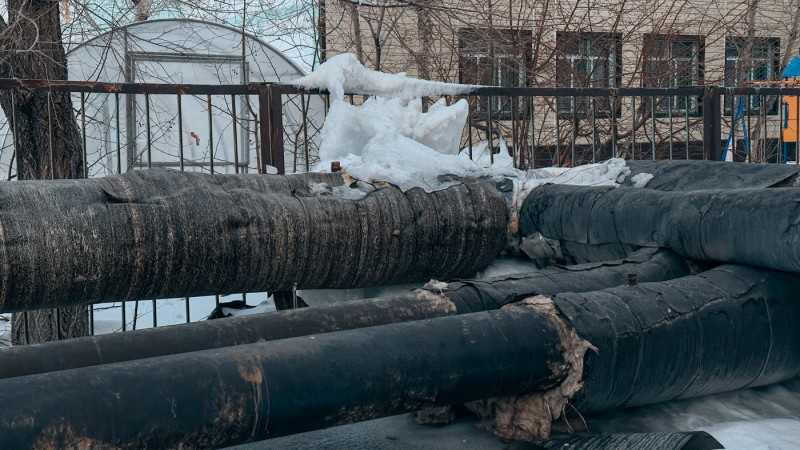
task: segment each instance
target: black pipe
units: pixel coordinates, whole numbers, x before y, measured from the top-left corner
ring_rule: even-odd
[[[689,259],[743,264],[800,273],[800,201],[800,190],[793,188],[711,190],[665,192],[651,189],[550,185],[537,187],[526,199],[521,210],[519,229],[525,235],[532,235],[537,232],[547,238],[580,244],[603,245],[629,245],[666,247]]]
[[[622,184],[626,186],[633,185],[632,178],[640,174],[646,174],[654,176],[646,184],[645,188],[665,191],[677,191],[783,187],[797,186],[800,181],[800,166],[793,164],[754,164],[739,162],[733,162],[690,160],[655,161],[647,160],[625,161],[631,171]]]
[[[252,174],[216,175],[153,169],[94,179],[19,182],[0,184],[0,313],[89,303],[251,292],[270,292],[299,289],[362,287],[468,277],[489,264],[504,248],[507,225],[506,203],[491,181],[459,178],[448,188],[429,193],[417,188],[404,191],[391,187],[374,189],[358,200],[347,200],[331,194],[331,188],[345,188],[341,174],[309,174],[266,177]]]
[[[562,292],[582,292],[626,284],[627,273],[636,273],[640,281],[654,281],[680,277],[688,274],[690,269],[686,261],[671,252],[644,249],[618,261],[550,269],[477,281],[464,280],[448,283],[444,291],[433,291],[431,296],[420,293],[396,297],[370,299],[331,306],[279,311],[274,313],[233,317],[217,320],[88,337],[27,346],[16,346],[0,350],[0,379],[193,351],[264,341],[436,317],[497,309],[522,297],[538,294],[552,295]]]
[[[553,297],[556,306],[570,321],[579,335],[597,347],[597,352],[587,351],[585,361],[584,385],[575,397],[574,407],[582,413],[622,406],[636,406],[770,384],[800,375],[800,306],[796,296],[800,289],[800,275],[743,266],[725,265],[698,275],[657,283],[646,283],[588,293],[564,293]]]
[[[482,398],[547,388],[559,381],[563,374],[550,370],[564,363],[558,332],[550,317],[525,308],[508,308],[502,310],[416,321],[163,357],[7,379],[0,383],[0,397],[6,407],[0,409],[0,436],[6,448],[108,446],[126,448],[220,447],[391,415],[432,406],[446,405]]]

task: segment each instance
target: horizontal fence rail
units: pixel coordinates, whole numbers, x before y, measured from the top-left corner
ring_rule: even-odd
[[[475,87],[462,95],[421,99],[423,111],[439,99],[450,105],[464,98],[469,104],[469,117],[462,134],[461,149],[472,159],[492,160],[502,150],[511,154],[514,166],[523,169],[550,166],[572,166],[618,157],[629,159],[722,159],[724,153],[733,161],[785,163],[799,161],[797,145],[800,137],[800,88],[773,86],[732,87],[697,86],[679,88]],[[30,93],[70,92],[83,144],[85,176],[105,176],[143,168],[158,167],[214,173],[278,173],[310,171],[318,164],[322,128],[331,100],[328,92],[274,84],[202,85],[0,79],[0,92],[10,93],[10,108],[0,122],[0,172],[9,180],[16,179],[17,98]],[[106,317],[111,309],[120,316],[121,327],[103,325],[105,331],[159,325],[157,300],[145,302],[97,305],[89,309]],[[217,298],[158,300],[162,302],[180,302],[185,312],[160,323],[203,319],[221,300]],[[357,105],[369,100],[370,96],[347,92],[345,100]],[[267,293],[251,293],[230,297],[234,300],[265,300]],[[190,311],[190,304],[198,304],[202,311]]]

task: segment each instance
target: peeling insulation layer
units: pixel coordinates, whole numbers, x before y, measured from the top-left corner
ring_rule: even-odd
[[[563,359],[549,361],[553,373],[565,374],[564,379],[554,387],[542,391],[490,398],[466,404],[467,407],[481,417],[481,426],[504,440],[518,440],[529,441],[537,439],[548,439],[552,422],[560,417],[574,395],[582,386],[584,355],[589,349],[597,351],[589,342],[581,338],[570,324],[558,313],[551,298],[538,294],[503,308],[529,308],[549,320],[558,331],[559,341],[558,347],[563,353]]]
[[[530,236],[538,232],[546,238],[562,241],[562,248],[571,243],[575,245],[625,245],[666,247],[687,258],[749,265],[800,273],[800,190],[792,188],[708,190],[663,192],[658,190],[623,187],[583,187],[560,185],[546,185],[535,189],[525,201],[520,222],[520,230],[523,235]]]
[[[800,287],[800,275],[736,265],[726,265],[696,275],[658,283],[649,283],[584,293],[564,293],[552,297],[555,305],[568,319],[579,335],[597,347],[597,352],[586,352],[583,388],[575,395],[574,406],[581,413],[617,407],[648,404],[770,384],[800,375],[800,303],[796,300]]]
[[[0,187],[0,311],[7,312],[94,302],[285,290],[296,284],[301,289],[358,287],[468,277],[487,265],[503,248],[507,224],[506,203],[491,182],[471,179],[457,180],[448,188],[428,194],[417,188],[404,192],[392,187],[378,188],[357,201],[329,195],[315,195],[308,184],[343,185],[337,174],[308,174],[292,176],[214,175],[155,169],[98,179],[12,182]]]

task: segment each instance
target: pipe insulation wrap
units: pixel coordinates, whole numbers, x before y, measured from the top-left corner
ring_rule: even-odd
[[[0,409],[0,433],[7,448],[98,446],[127,448],[176,447],[218,447],[274,437],[407,412],[431,406],[447,405],[481,398],[550,388],[565,376],[553,370],[564,366],[558,331],[550,318],[525,308],[510,308],[502,310],[453,316],[295,338],[7,379],[0,383],[0,397],[8,407]]]
[[[621,244],[666,247],[687,258],[742,264],[800,273],[800,190],[793,188],[747,189],[670,192],[624,187],[585,187],[561,185],[544,185],[534,190],[524,202],[520,220],[520,230],[525,236],[538,232],[550,239],[569,241],[585,244]]]
[[[686,261],[667,250],[645,248],[621,260],[577,266],[558,267],[479,281],[465,280],[447,283],[445,290],[421,289],[403,296],[369,299],[335,305],[279,311],[267,314],[239,316],[216,320],[93,336],[26,346],[14,346],[0,351],[0,379],[39,373],[236,345],[421,319],[498,309],[504,305],[535,294],[553,295],[562,292],[577,292],[607,288],[627,284],[628,274],[635,273],[639,281],[658,281],[688,275],[691,269]]]
[[[503,197],[489,181],[462,178],[446,189],[428,193],[418,188],[404,192],[392,187],[376,189],[359,200],[346,200],[330,195],[314,195],[308,183],[342,186],[342,177],[336,174],[269,175],[215,175],[155,169],[96,179],[12,182],[0,185],[0,313],[87,303],[293,289],[295,281],[300,289],[361,287],[471,276],[495,258],[504,247],[508,215]]]
[[[744,266],[726,265],[695,275],[657,283],[645,283],[593,292],[558,294],[552,298],[560,312],[566,316],[582,338],[587,340],[599,350],[586,352],[584,384],[576,396],[574,406],[583,413],[616,407],[648,404],[770,384],[800,375],[800,304],[795,296],[800,290],[800,275]]]
[[[706,161],[692,160],[637,160],[625,162],[631,171],[622,184],[628,186],[632,185],[632,178],[640,174],[647,174],[653,176],[645,187],[649,189],[668,191],[710,190],[746,188],[797,187],[800,180],[800,166],[793,164],[756,164],[739,162]]]

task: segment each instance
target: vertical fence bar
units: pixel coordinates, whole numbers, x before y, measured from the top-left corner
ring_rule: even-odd
[[[490,161],[493,165],[494,160],[493,153],[493,138],[492,115],[492,105],[493,97],[488,95],[487,100],[487,136],[488,146]]]
[[[668,110],[669,132],[669,161],[673,160],[673,120],[672,113],[673,99],[676,97],[670,96],[668,98]],[[683,107],[688,108],[688,103]]]
[[[514,168],[518,168],[517,157],[518,153],[517,146],[518,138],[517,133],[518,117],[517,98],[512,96],[511,100],[512,122],[511,121],[512,129],[512,145],[511,150],[512,164]]]
[[[745,161],[750,158],[753,148],[752,143],[752,139],[751,114],[751,100],[749,94],[747,97],[747,104],[746,129],[747,130],[743,129],[743,135],[745,138],[745,144],[746,156]],[[763,110],[763,103],[762,108]]]
[[[609,96],[609,102],[611,117],[611,121],[610,128],[612,144],[612,154],[614,158],[618,157],[617,147],[616,142],[617,129],[616,118],[616,96]]]
[[[467,119],[468,135],[468,153],[470,160],[473,160],[473,153],[472,120],[472,108],[473,110],[471,99],[470,97],[468,100],[468,115]]]
[[[190,316],[190,306],[189,297],[185,297],[184,299],[186,316],[186,323],[188,323],[191,321]]]
[[[233,139],[234,161],[234,173],[238,174],[239,172],[238,138],[237,129],[236,104],[235,95],[231,95],[231,107],[232,127]],[[305,127],[305,121],[304,124]]]
[[[535,97],[529,97],[530,113],[530,164],[530,168],[534,169],[536,165],[535,148],[535,107],[534,103]]]
[[[690,137],[690,130],[689,111],[688,107],[684,109],[685,121],[685,132],[686,136],[685,143],[685,152],[686,150],[685,159],[689,161]],[[685,99],[687,106],[689,97],[685,95]]]
[[[213,124],[212,105],[211,96],[209,93],[207,96],[208,126],[209,130],[209,145],[210,167],[210,173],[214,174],[215,170],[214,165],[214,156],[213,133]]]
[[[180,170],[183,171],[185,170],[184,163],[184,156],[183,133],[182,102],[182,98],[181,94],[177,94],[178,128],[178,135],[179,147],[179,162]]]
[[[561,167],[560,142],[560,115],[558,107],[558,97],[554,97],[555,102],[555,123],[556,141],[555,139],[556,147],[555,152],[556,160],[554,166]]]
[[[92,336],[95,334],[94,325],[94,305],[90,304],[88,310],[89,308],[89,335]]]
[[[47,92],[48,126],[49,140],[49,153],[50,171],[51,179],[55,179],[54,150],[54,139],[53,134],[52,113],[53,110],[52,105],[52,93],[49,89]]]
[[[656,154],[655,131],[656,124],[655,117],[655,97],[651,96],[650,106],[651,122],[651,158],[654,162],[656,159]]]
[[[83,178],[88,178],[87,148],[86,139],[86,119],[85,106],[85,93],[81,91],[80,95],[81,111],[81,126],[82,144],[83,160],[82,164],[83,174]]]
[[[592,139],[592,158],[591,162],[594,163],[596,162],[596,103],[595,98],[590,98],[591,106],[591,123],[590,125],[592,129],[591,133]]]
[[[151,132],[150,109],[150,99],[149,94],[145,94],[146,123],[146,137],[148,168],[152,168],[152,143]]]
[[[277,174],[285,174],[285,167],[283,149],[283,125],[281,95],[279,91],[271,86],[260,86],[259,93],[259,113],[261,116],[260,128],[261,142],[261,162],[260,173],[267,174],[267,166],[270,165],[277,168]]]
[[[703,119],[703,129],[704,157],[713,160],[721,160],[721,136],[720,95],[721,89],[713,86],[705,87],[704,96]]]
[[[570,167],[575,167],[576,151],[577,123],[576,117],[577,111],[577,99],[573,94],[572,98],[572,102],[573,108],[572,107],[571,141],[570,139],[571,146]]]
[[[157,302],[154,298],[152,301],[152,307],[153,311],[152,318],[152,324],[153,328],[157,328]]]
[[[766,159],[767,143],[767,112],[766,103],[767,99],[765,95],[759,95],[761,103],[762,123],[762,131],[763,143],[762,148],[764,149],[765,157]],[[776,163],[780,163],[781,161],[779,148],[776,152]]]
[[[308,128],[308,103],[306,103],[304,94],[301,94],[302,109],[303,137],[304,143],[303,147],[304,151],[305,168],[306,172],[310,172],[310,153],[309,149]],[[311,97],[310,95],[308,101],[310,104]]]
[[[119,93],[115,93],[115,105],[116,127],[116,145],[117,167],[117,174],[121,174],[121,135],[120,124]]]
[[[121,302],[121,313],[122,327],[122,331],[126,331],[127,324],[126,323],[126,302],[122,301],[124,302]]]
[[[632,125],[631,134],[631,156],[633,160],[636,160],[636,117],[635,100],[635,96],[631,96]]]
[[[215,295],[215,307],[218,307],[220,303],[220,295]]]

